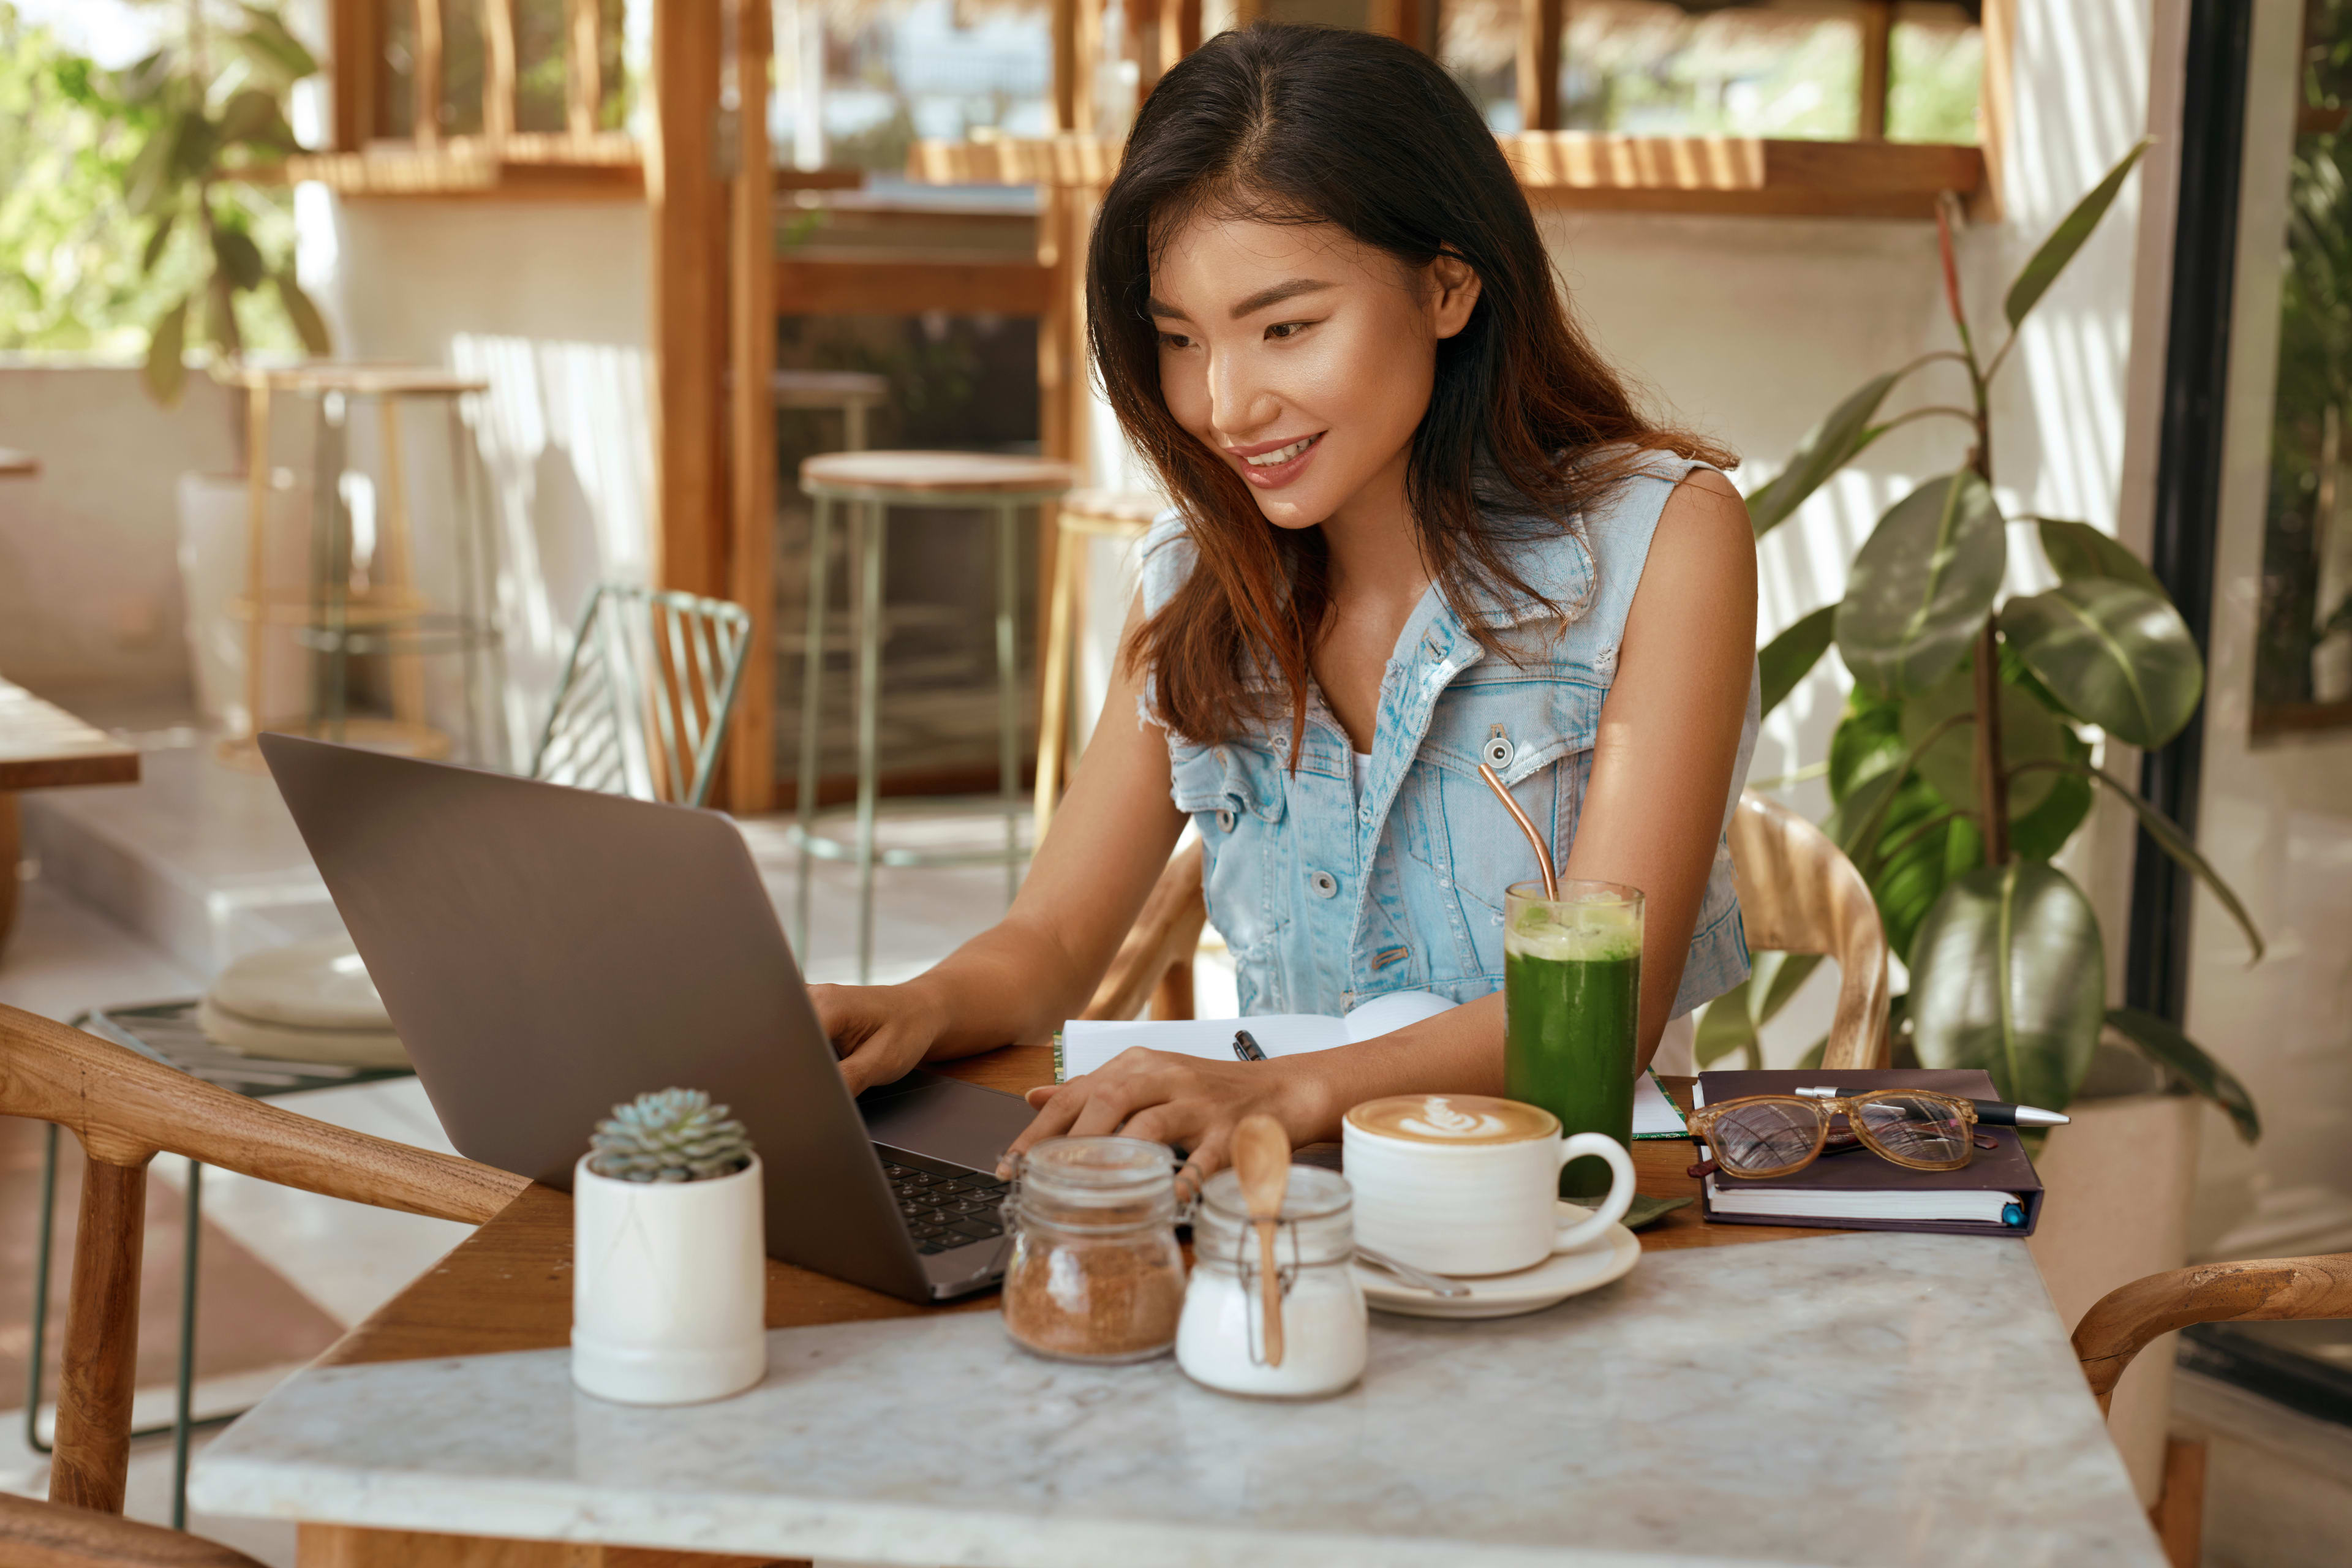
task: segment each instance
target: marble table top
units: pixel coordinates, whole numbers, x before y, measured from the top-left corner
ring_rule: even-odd
[[[1872,1233],[1652,1255],[1621,1282],[1527,1318],[1476,1323],[1374,1317],[1370,1370],[1359,1389],[1328,1402],[1285,1405],[1226,1398],[1190,1384],[1169,1361],[1104,1370],[1045,1362],[1013,1351],[992,1313],[961,1314],[774,1331],[767,1381],[742,1396],[701,1407],[633,1410],[575,1394],[562,1350],[320,1369],[297,1374],[197,1459],[190,1492],[199,1510],[364,1526],[973,1568],[1465,1565],[1796,1564],[2156,1568],[2163,1561],[2025,1247],[2009,1240]]]

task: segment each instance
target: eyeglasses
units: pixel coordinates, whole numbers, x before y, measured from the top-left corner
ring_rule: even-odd
[[[1914,1089],[1887,1089],[1834,1098],[1769,1095],[1746,1097],[1699,1109],[1687,1119],[1691,1131],[1704,1140],[1713,1158],[1693,1171],[1754,1180],[1784,1176],[1809,1166],[1826,1151],[1836,1154],[1860,1146],[1900,1167],[1942,1172],[1967,1166],[1977,1145],[1998,1146],[1975,1133],[1976,1111],[1970,1101],[1936,1092]],[[1832,1133],[1832,1122],[1843,1114],[1850,1131]]]

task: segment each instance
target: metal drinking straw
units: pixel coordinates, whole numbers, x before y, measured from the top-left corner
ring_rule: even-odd
[[[1526,836],[1536,854],[1547,900],[1556,901],[1559,898],[1557,875],[1548,847],[1533,824],[1510,794],[1501,779],[1490,765],[1482,762],[1479,765],[1480,773]]]

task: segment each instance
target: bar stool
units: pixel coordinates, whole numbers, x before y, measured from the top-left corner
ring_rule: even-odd
[[[844,450],[863,451],[867,446],[867,413],[887,400],[888,378],[877,374],[849,371],[782,370],[773,371],[771,381],[772,400],[774,409],[835,409],[844,421]]]
[[[1071,680],[1075,645],[1083,629],[1077,623],[1085,611],[1083,585],[1090,540],[1108,537],[1129,543],[1139,541],[1170,503],[1159,493],[1087,489],[1069,491],[1056,510],[1057,536],[1041,675],[1043,686],[1034,807],[1033,842],[1042,842],[1057,802],[1067,742]]]
[[[796,819],[792,837],[801,854],[793,942],[803,964],[807,960],[813,858],[853,860],[858,868],[858,983],[869,982],[873,953],[880,651],[883,639],[881,584],[888,510],[895,506],[972,510],[994,514],[998,558],[995,634],[998,671],[1000,790],[992,804],[1004,816],[1005,838],[1002,851],[886,851],[880,864],[906,867],[984,864],[1001,859],[1006,869],[1007,903],[1017,889],[1023,858],[1018,840],[1019,710],[1014,633],[1019,510],[1054,501],[1070,489],[1074,477],[1070,465],[1056,460],[947,452],[890,451],[825,454],[803,462],[801,486],[814,502]],[[860,540],[857,585],[856,710],[857,768],[855,839],[847,845],[816,833],[819,725],[831,531],[835,505],[846,506]]]

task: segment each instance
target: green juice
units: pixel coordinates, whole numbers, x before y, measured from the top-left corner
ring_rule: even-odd
[[[1553,1111],[1567,1134],[1603,1131],[1630,1148],[1640,1005],[1641,930],[1639,906],[1526,903],[1515,898],[1506,937],[1506,1096]],[[1597,1197],[1608,1193],[1611,1171],[1601,1161],[1588,1157],[1570,1162],[1560,1173],[1562,1197]]]

